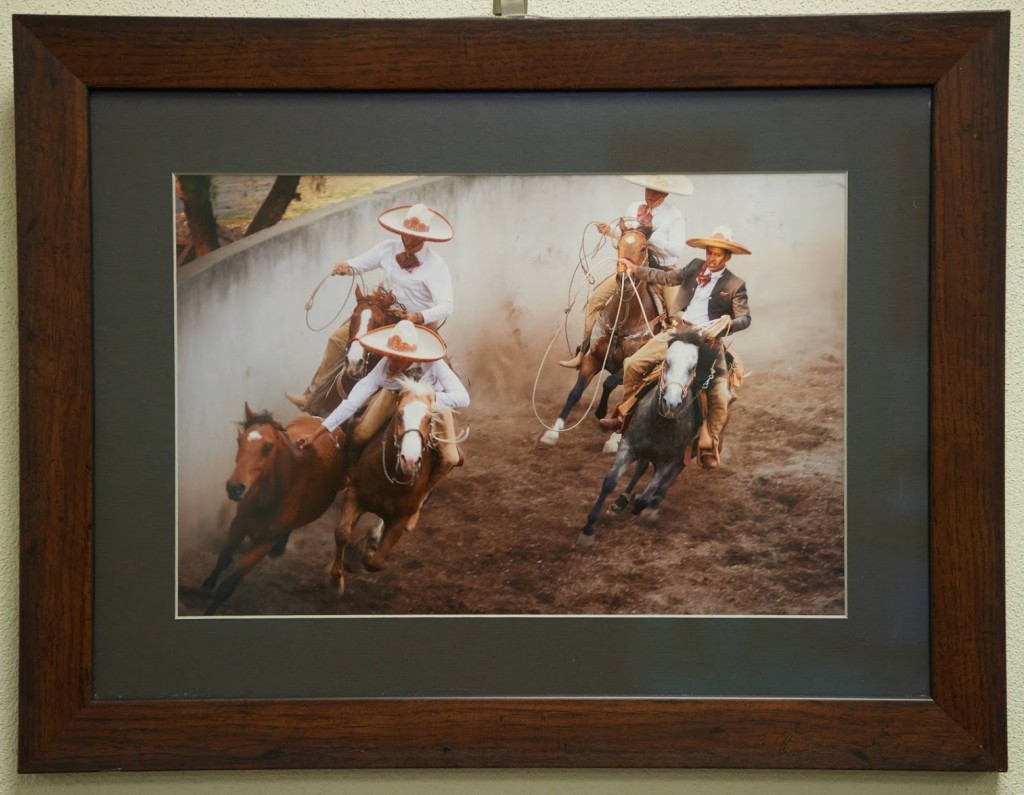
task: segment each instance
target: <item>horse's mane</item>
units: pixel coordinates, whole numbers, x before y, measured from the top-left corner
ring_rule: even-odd
[[[373,292],[363,294],[363,300],[386,308],[394,303],[395,298],[394,293],[386,288],[383,283],[379,283]]]
[[[403,375],[398,377],[396,380],[403,392],[409,392],[418,397],[428,397],[434,394],[433,386]]]
[[[266,410],[262,410],[249,416],[238,423],[244,431],[245,430],[256,425],[268,424],[279,430],[284,431],[283,426],[275,419],[270,411]]]
[[[648,252],[648,267],[658,269],[664,269],[663,263],[663,259],[669,256],[657,246],[649,243]]]
[[[663,269],[663,261],[669,257],[660,247],[650,242],[654,230],[652,226],[641,225],[635,229],[642,233],[646,238],[648,242],[648,262],[647,267],[658,269]]]
[[[703,337],[700,332],[694,328],[686,326],[679,326],[674,329],[672,333],[670,343],[677,340],[688,344],[703,347]]]

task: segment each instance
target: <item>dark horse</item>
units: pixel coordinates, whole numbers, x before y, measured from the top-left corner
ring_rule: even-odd
[[[340,597],[344,592],[345,550],[351,539],[352,529],[364,512],[378,515],[383,525],[383,531],[379,538],[374,532],[367,535],[362,562],[369,571],[378,571],[384,567],[387,556],[404,532],[415,528],[422,508],[434,484],[431,477],[437,464],[429,445],[435,393],[432,385],[401,378],[402,388],[392,420],[372,437],[349,465],[342,501],[342,513],[335,533],[336,557],[328,572],[328,580]]]
[[[316,520],[329,508],[342,485],[344,466],[340,442],[330,434],[323,435],[309,448],[300,451],[295,445],[295,440],[314,431],[321,422],[315,417],[301,416],[284,427],[267,412],[255,413],[245,404],[245,420],[240,425],[234,469],[226,484],[227,497],[238,503],[236,513],[229,527],[227,541],[212,572],[202,585],[206,589],[216,588],[206,614],[211,615],[229,597],[243,577],[265,556],[276,557],[284,553],[291,532]],[[217,581],[222,572],[230,566],[235,552],[247,536],[254,544],[228,576],[217,587]]]
[[[609,393],[621,382],[621,371],[624,360],[633,354],[661,329],[659,313],[651,291],[647,284],[631,278],[625,271],[625,261],[641,266],[658,267],[657,258],[650,249],[648,238],[651,230],[647,227],[623,229],[618,243],[616,285],[615,292],[598,317],[590,337],[589,348],[582,361],[576,383],[570,392],[553,427],[541,436],[541,444],[555,445],[570,413],[579,401],[593,378],[603,369],[612,374],[605,384],[596,417],[601,418],[606,411]]]
[[[631,491],[648,466],[654,464],[654,473],[645,490],[633,500],[633,514],[659,505],[671,484],[684,468],[686,452],[699,436],[702,419],[698,395],[711,374],[716,355],[713,348],[704,344],[701,335],[693,329],[682,329],[674,332],[674,339],[670,342],[657,387],[645,393],[640,400],[626,429],[612,465],[602,484],[601,491],[578,538],[578,543],[589,546],[593,541],[595,530],[605,500],[615,487],[622,473],[630,463],[636,462],[636,470],[627,492]],[[615,504],[619,510],[629,501],[624,493]]]
[[[381,357],[365,349],[358,340],[362,335],[374,329],[395,321],[388,310],[395,304],[395,295],[381,284],[373,292],[363,293],[357,284],[355,290],[357,301],[349,321],[349,337],[343,369],[339,371],[323,401],[321,411],[326,414],[331,412],[351,389],[353,385],[374,367]]]

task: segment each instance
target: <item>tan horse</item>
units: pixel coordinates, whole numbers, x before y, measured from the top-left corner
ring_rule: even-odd
[[[383,568],[388,554],[406,531],[414,529],[419,519],[421,509],[435,483],[431,477],[437,465],[429,445],[431,421],[434,405],[434,391],[432,386],[402,378],[403,390],[399,397],[397,409],[389,424],[377,432],[358,454],[358,458],[349,465],[342,501],[342,513],[336,533],[336,557],[328,572],[328,580],[340,597],[344,592],[344,560],[346,547],[351,541],[352,529],[365,512],[373,513],[382,519],[383,531],[379,538],[374,533],[367,536],[362,561],[367,570],[377,571]]]
[[[309,448],[300,451],[294,444],[300,436],[311,433],[321,424],[319,419],[306,416],[299,417],[284,427],[267,412],[254,413],[246,403],[244,421],[240,423],[234,469],[226,484],[227,496],[238,504],[235,516],[229,527],[227,541],[212,572],[202,585],[206,589],[217,587],[206,613],[210,615],[229,597],[243,577],[266,556],[276,557],[284,553],[291,532],[316,520],[330,507],[343,482],[344,465],[341,441],[330,434],[324,434]],[[218,586],[217,581],[222,572],[230,566],[235,553],[246,536],[253,542],[252,547]]]
[[[662,325],[657,306],[648,285],[629,276],[624,265],[627,261],[639,266],[650,266],[649,228],[640,227],[635,229],[623,229],[618,242],[616,284],[615,292],[598,317],[590,337],[588,350],[581,364],[576,383],[568,395],[554,426],[540,437],[543,444],[552,445],[557,443],[559,433],[565,428],[567,418],[581,398],[592,379],[603,369],[612,374],[620,373],[624,361],[661,330]],[[607,408],[608,395],[619,380],[608,379],[596,416],[601,419]]]

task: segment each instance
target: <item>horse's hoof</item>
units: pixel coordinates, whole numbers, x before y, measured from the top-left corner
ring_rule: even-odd
[[[385,565],[384,560],[381,560],[377,554],[363,556],[362,562],[368,572],[378,572],[384,569]]]
[[[539,443],[548,446],[553,446],[557,444],[559,437],[559,433],[552,430],[547,430],[539,439]]]
[[[615,454],[618,450],[621,439],[621,433],[616,432],[611,435],[606,442],[603,448],[603,453]]]
[[[585,548],[592,546],[594,542],[594,533],[586,534],[585,532],[581,531],[577,539],[576,545]]]
[[[641,521],[647,524],[653,525],[656,524],[659,515],[659,511],[657,507],[651,507],[644,511],[640,516]]]
[[[340,573],[335,573],[333,564],[326,570],[326,583],[328,588],[339,598],[343,597],[345,592],[345,582],[344,575]]]
[[[629,497],[623,494],[618,497],[610,507],[610,512],[619,513],[629,504]]]

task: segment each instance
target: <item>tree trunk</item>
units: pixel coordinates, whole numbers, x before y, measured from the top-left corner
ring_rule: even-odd
[[[214,216],[211,197],[211,176],[179,176],[177,179],[179,194],[183,201],[185,214],[188,224],[196,257],[201,256],[220,247],[216,220]]]
[[[281,220],[288,206],[297,195],[297,188],[301,177],[288,175],[276,177],[274,184],[246,231],[244,236],[248,236],[274,225]]]

